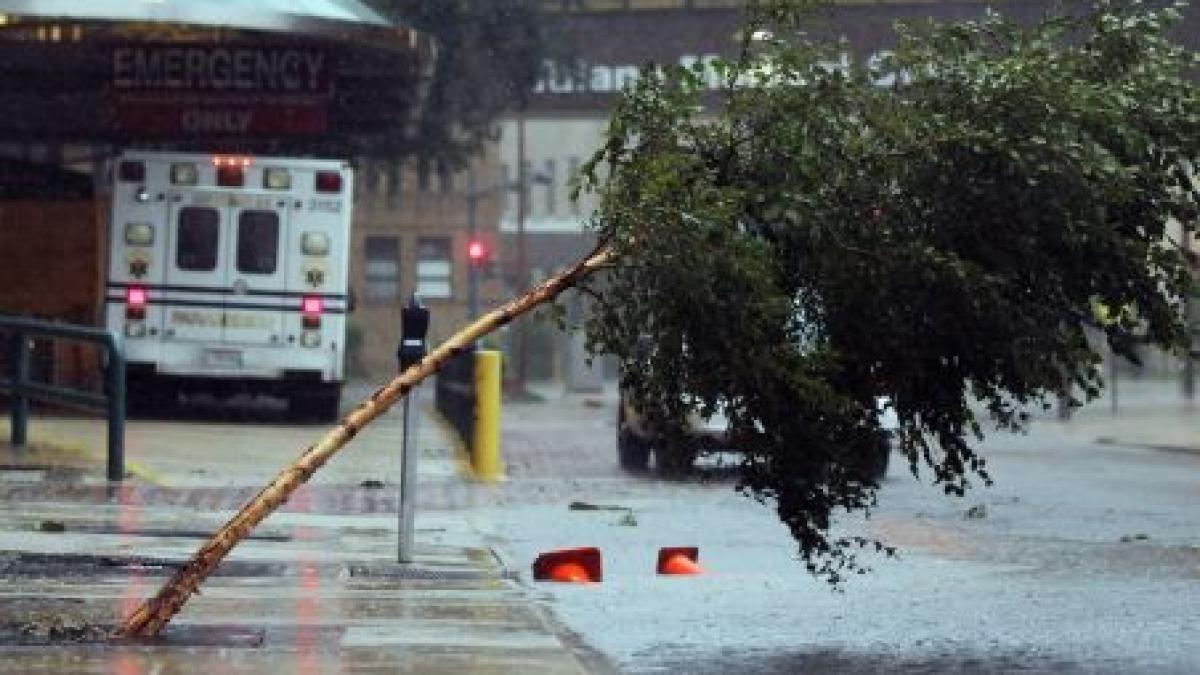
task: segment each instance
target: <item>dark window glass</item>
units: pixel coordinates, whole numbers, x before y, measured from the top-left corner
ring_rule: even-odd
[[[211,271],[216,268],[219,236],[219,215],[215,209],[206,207],[183,207],[179,214],[178,239],[176,253],[176,265],[181,271]]]
[[[423,237],[418,240],[415,292],[422,298],[452,298],[451,272],[452,274],[450,238],[442,237]]]
[[[389,301],[399,296],[400,277],[400,250],[399,241],[396,237],[370,236],[365,239],[365,295],[368,300],[378,300]]]
[[[273,274],[277,267],[279,236],[279,220],[277,212],[269,211],[246,210],[239,215],[238,227],[237,270],[242,273],[263,274]]]

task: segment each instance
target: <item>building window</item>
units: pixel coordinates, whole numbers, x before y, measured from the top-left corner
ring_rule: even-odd
[[[423,237],[418,240],[415,293],[423,299],[444,299],[452,297],[451,272],[451,252],[450,239],[443,237]]]
[[[514,196],[513,192],[510,188],[514,183],[511,173],[512,173],[510,165],[503,162],[500,166],[500,176],[498,185],[503,186],[501,193],[502,207],[505,212],[515,209]]]
[[[452,192],[454,184],[452,168],[445,163],[439,163],[438,168],[439,191],[443,194],[448,194]]]
[[[548,215],[554,215],[556,211],[556,203],[557,197],[556,190],[558,181],[556,161],[552,159],[547,159],[545,165],[545,174],[547,181],[545,186],[546,202],[546,211]]]
[[[579,157],[571,155],[568,159],[568,165],[567,170],[568,174],[566,178],[568,185],[580,179],[580,175],[581,163]],[[570,199],[571,214],[576,216],[580,215],[579,199]]]
[[[399,297],[400,285],[400,247],[398,238],[390,236],[370,236],[365,238],[365,274],[364,295],[366,300],[381,301],[391,301]]]

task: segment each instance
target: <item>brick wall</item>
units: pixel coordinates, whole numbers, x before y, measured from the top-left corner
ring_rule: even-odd
[[[98,322],[101,295],[103,232],[94,201],[87,200],[64,202],[21,201],[0,202],[0,312],[30,315],[92,325]]]
[[[24,315],[85,325],[100,325],[103,272],[104,231],[96,202],[89,200],[64,201],[0,201],[0,313]],[[58,384],[77,386],[93,385],[99,381],[99,358],[96,346],[84,343],[56,341],[36,343],[34,360],[40,377]]]

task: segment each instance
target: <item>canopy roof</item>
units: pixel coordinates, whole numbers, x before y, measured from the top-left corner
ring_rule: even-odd
[[[375,28],[393,28],[393,24],[377,12],[356,0],[92,0],[83,3],[76,0],[0,0],[0,12],[17,19],[95,21],[127,21],[168,23],[241,29],[313,33],[342,32],[348,25]]]
[[[392,21],[357,0],[0,0],[0,117],[0,140],[47,142],[100,142],[131,146],[146,145],[313,153],[396,152],[414,141],[415,125],[436,57],[436,46],[428,35]]]

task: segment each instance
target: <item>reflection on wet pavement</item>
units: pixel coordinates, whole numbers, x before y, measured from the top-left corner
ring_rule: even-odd
[[[347,523],[322,516],[292,516],[290,522],[264,530],[272,535],[247,542],[223,564],[161,635],[154,639],[114,640],[107,635],[190,555],[197,542],[185,535],[211,526],[213,515],[143,505],[144,490],[125,490],[103,506],[43,502],[26,505],[0,502],[0,661],[0,673],[101,673],[123,675],[183,673],[294,673],[365,672],[580,673],[584,670],[522,586],[506,575],[489,552],[425,543],[412,566],[401,567],[390,560],[393,534],[379,516],[365,526],[362,518]],[[63,522],[64,529],[53,534],[32,530],[31,524],[47,518]]]

